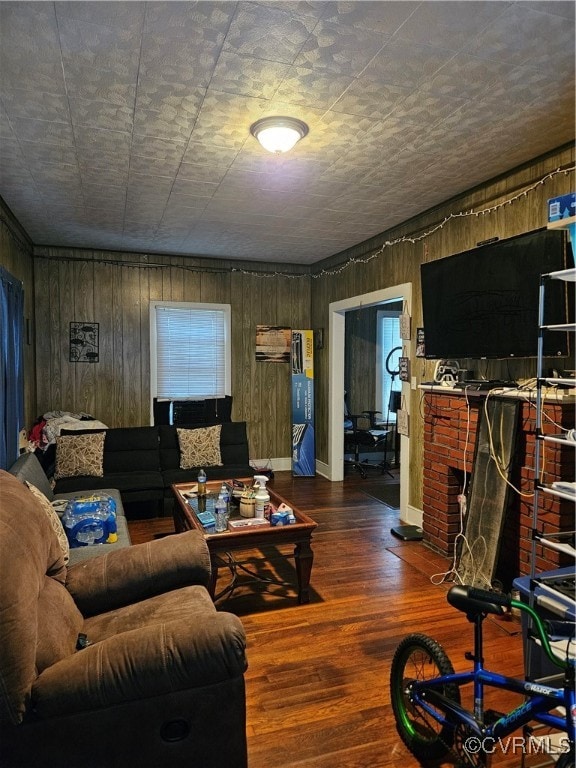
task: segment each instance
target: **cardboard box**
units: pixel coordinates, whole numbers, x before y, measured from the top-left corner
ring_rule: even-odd
[[[313,330],[292,330],[291,362],[292,394],[292,471],[294,475],[307,476],[315,476],[315,439],[314,416]]]
[[[207,533],[215,532],[216,524],[215,515],[211,512],[197,512],[197,517],[203,528]]]
[[[548,221],[553,222],[558,221],[576,216],[576,193],[572,193],[553,198],[548,200]]]

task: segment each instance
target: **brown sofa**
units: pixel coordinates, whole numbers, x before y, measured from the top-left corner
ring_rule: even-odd
[[[44,507],[27,487],[10,474],[0,470],[0,764],[5,768],[124,768],[128,765],[180,768],[243,768],[247,765],[245,723],[245,636],[240,620],[231,614],[216,611],[207,591],[210,575],[209,558],[204,538],[195,532],[174,535],[114,552],[66,567],[60,542]]]

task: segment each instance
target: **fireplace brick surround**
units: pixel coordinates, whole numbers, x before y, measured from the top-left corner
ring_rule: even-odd
[[[423,536],[428,546],[449,557],[453,557],[455,539],[460,529],[460,507],[458,498],[466,475],[472,473],[477,426],[487,393],[451,389],[445,392],[423,387],[424,415]],[[530,573],[532,554],[533,500],[510,491],[501,540],[499,562],[496,576],[509,588],[512,578]],[[514,462],[509,481],[523,493],[530,494],[534,488],[533,468],[536,437],[535,393],[517,395],[521,401]],[[543,480],[547,485],[557,480],[574,480],[574,448],[544,442],[541,446],[544,470]],[[539,497],[538,531],[545,525],[547,532],[574,529],[574,504],[542,493]],[[565,428],[574,428],[574,398],[559,400],[548,398],[543,402],[545,417],[542,429],[545,434],[559,434],[559,425]],[[570,557],[539,545],[536,550],[535,571],[542,571],[554,569],[571,563]]]

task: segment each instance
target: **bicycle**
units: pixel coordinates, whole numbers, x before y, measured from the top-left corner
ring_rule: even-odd
[[[391,702],[399,735],[410,752],[423,763],[440,760],[454,754],[459,765],[481,768],[489,765],[491,756],[507,737],[530,722],[540,723],[561,732],[556,768],[574,768],[574,750],[576,723],[575,662],[573,658],[558,656],[551,644],[554,636],[548,632],[543,621],[531,606],[505,595],[462,585],[451,586],[447,594],[449,605],[463,612],[474,626],[474,652],[465,654],[466,659],[473,662],[473,669],[457,674],[443,647],[431,637],[418,633],[409,634],[398,645],[393,658],[390,677]],[[538,638],[547,657],[558,669],[563,679],[560,688],[524,679],[508,677],[492,672],[483,665],[483,621],[489,614],[500,615],[511,608],[528,613],[533,623],[533,636]],[[524,703],[509,712],[501,714],[484,708],[484,687],[500,689],[525,695]],[[574,626],[573,622],[554,622],[550,627],[554,633],[561,631],[568,646],[573,638]],[[467,684],[473,684],[473,712],[461,705],[460,689]]]

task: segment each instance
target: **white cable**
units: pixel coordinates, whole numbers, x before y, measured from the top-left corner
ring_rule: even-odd
[[[463,483],[459,497],[459,531],[455,538],[453,545],[453,557],[451,566],[449,570],[443,573],[433,574],[430,578],[431,583],[437,585],[445,582],[450,576],[454,576],[462,584],[462,580],[457,570],[458,555],[457,548],[459,539],[462,539],[467,549],[472,552],[464,532],[464,526],[467,506],[465,493],[468,481],[468,476],[466,470],[466,459],[470,433],[470,423],[471,405],[465,388],[465,400],[467,409],[466,432],[464,449],[463,454]],[[440,577],[440,581],[434,580]]]
[[[489,443],[490,453],[491,458],[493,459],[498,473],[504,482],[520,496],[524,498],[533,498],[535,492],[526,493],[521,491],[512,484],[505,475],[501,467],[501,463],[504,464],[504,459],[497,456],[494,446],[492,428],[488,411],[488,400],[492,391],[487,394],[484,404],[484,408],[486,419]]]

